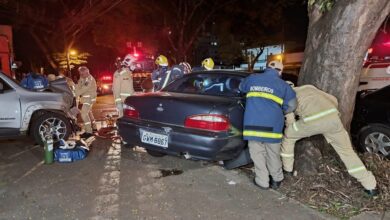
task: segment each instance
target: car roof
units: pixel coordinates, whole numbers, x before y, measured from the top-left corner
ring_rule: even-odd
[[[188,74],[186,74],[186,75],[209,74],[219,74],[234,75],[238,75],[244,77],[248,76],[252,73],[242,71],[230,70],[226,70],[214,69],[216,70],[211,70],[195,71]]]

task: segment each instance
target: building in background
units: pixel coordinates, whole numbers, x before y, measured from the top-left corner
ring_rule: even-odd
[[[1,71],[10,76],[13,77],[13,73],[11,68],[13,61],[13,51],[12,44],[13,46],[12,37],[12,27],[7,25],[0,25],[0,71]]]

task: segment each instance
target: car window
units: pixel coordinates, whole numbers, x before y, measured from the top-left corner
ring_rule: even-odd
[[[3,91],[7,91],[12,90],[12,87],[2,79],[0,77],[0,82],[3,86]]]
[[[189,75],[180,79],[175,81],[167,86],[163,91],[182,93],[196,94],[200,94],[218,96],[229,96],[234,97],[241,96],[239,89],[239,85],[243,79],[243,77],[235,75],[227,74],[217,74],[197,74]]]
[[[368,93],[367,97],[370,99],[380,100],[387,101],[390,99],[390,86],[385,86],[387,87],[382,88],[371,93]]]

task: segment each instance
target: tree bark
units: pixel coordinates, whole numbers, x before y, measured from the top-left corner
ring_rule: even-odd
[[[333,8],[329,11],[322,14],[319,10],[318,5],[309,6],[309,26],[303,66],[299,75],[298,85],[311,84],[337,97],[339,101],[339,108],[344,126],[348,129],[352,118],[355,100],[355,96],[358,87],[364,56],[380,26],[386,17],[390,12],[390,1],[386,0],[356,0],[352,1],[344,0],[335,1]]]

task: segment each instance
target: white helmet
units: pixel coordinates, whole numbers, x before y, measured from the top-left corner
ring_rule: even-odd
[[[281,73],[283,70],[283,64],[279,61],[273,60],[275,61],[271,61],[268,65],[269,68],[275,69],[279,72]]]
[[[181,62],[179,65],[183,66],[184,70],[184,74],[186,74],[191,73],[192,69],[190,64],[187,62]]]
[[[136,65],[135,64],[136,59],[137,61],[136,57],[132,56],[134,55],[128,54],[123,58],[123,60],[121,64],[124,66],[129,67]]]

